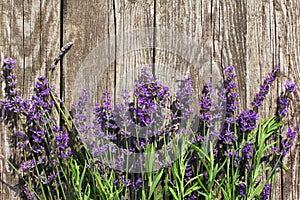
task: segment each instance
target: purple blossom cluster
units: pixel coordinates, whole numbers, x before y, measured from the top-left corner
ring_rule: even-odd
[[[101,178],[105,180],[107,176],[104,165],[109,165],[117,170],[114,182],[117,188],[125,187],[130,189],[130,192],[140,192],[148,180],[139,174],[126,174],[123,170],[126,160],[126,156],[135,156],[134,153],[142,153],[146,151],[148,144],[155,144],[156,150],[168,143],[170,138],[181,132],[189,132],[184,129],[190,115],[194,113],[192,105],[193,90],[190,76],[178,81],[180,85],[175,97],[171,96],[169,88],[161,83],[144,67],[141,75],[135,84],[132,100],[128,92],[123,93],[123,103],[113,104],[110,92],[103,92],[102,104],[96,104],[93,108],[93,120],[88,119],[88,102],[89,94],[88,90],[83,90],[79,102],[72,104],[72,116],[74,120],[74,130],[79,137],[79,143],[85,142],[87,146],[92,148],[91,154],[96,159],[106,156],[115,158],[113,163],[103,159],[99,159],[94,163],[84,163],[88,170],[96,165],[98,171],[102,173]],[[23,173],[25,177],[33,178],[45,188],[53,189],[55,185],[63,183],[57,180],[66,181],[63,173],[55,169],[76,152],[71,151],[69,135],[64,128],[57,125],[55,117],[52,113],[55,107],[53,96],[54,87],[50,86],[46,77],[39,77],[34,89],[35,93],[30,99],[24,99],[18,95],[16,88],[17,81],[13,71],[16,62],[11,59],[5,59],[3,65],[6,87],[6,97],[1,103],[1,107],[8,113],[13,113],[18,115],[22,121],[24,128],[15,132],[18,139],[18,146],[23,158],[19,165],[19,172]],[[217,143],[213,150],[212,154],[215,158],[214,162],[221,166],[223,162],[228,162],[227,166],[236,172],[240,176],[234,182],[236,196],[245,197],[250,186],[248,178],[254,168],[253,161],[258,145],[254,137],[249,138],[257,126],[258,117],[258,110],[269,91],[279,69],[275,67],[272,72],[267,75],[252,103],[253,108],[239,112],[237,87],[234,81],[235,76],[234,66],[224,68],[225,77],[224,84],[224,90],[220,92],[219,97],[225,104],[225,119],[220,131],[215,130],[210,132],[217,136]],[[205,145],[210,138],[204,138],[210,129],[214,128],[214,120],[221,117],[218,113],[219,106],[213,100],[214,93],[211,83],[205,83],[199,105],[200,111],[197,116],[200,123],[197,134],[201,132],[193,143],[197,146]],[[189,155],[183,178],[184,185],[193,185],[197,180],[192,178],[204,169],[201,188],[210,185],[207,170],[208,162],[206,157],[200,159],[200,164],[195,152],[191,151]],[[290,95],[296,92],[296,85],[288,80],[285,84],[285,92],[278,100],[278,108],[276,114],[279,120],[287,114]],[[283,156],[289,152],[297,135],[298,127],[288,128],[285,138],[281,139],[280,148],[276,147],[272,148],[276,155]],[[67,51],[71,48],[72,42],[62,48],[51,67],[54,68]],[[271,187],[267,182],[260,197],[264,200],[269,199]],[[143,156],[135,162],[131,168],[143,168],[146,158]],[[224,169],[216,170],[217,179],[222,179],[226,182],[225,178],[228,172]],[[31,199],[35,196],[25,183],[23,192],[27,199]],[[186,196],[187,199],[199,199],[200,192],[194,191]],[[174,187],[174,180],[169,180],[170,187]],[[119,150],[124,154],[119,155]],[[160,159],[156,156],[155,161]],[[167,110],[167,115],[163,112]],[[173,165],[168,163],[169,167]]]
[[[18,93],[18,91],[16,88],[17,83],[16,79],[17,77],[13,72],[14,67],[15,69],[16,60],[10,58],[8,59],[4,59],[3,63],[2,72],[3,70],[3,75],[5,79],[5,86],[6,97],[7,99],[11,99],[16,97]]]
[[[296,92],[296,84],[294,84],[291,80],[287,80],[284,86],[285,88],[285,92],[279,96],[277,103],[277,110],[276,115],[280,118],[282,118],[286,116],[288,111],[289,103],[289,98],[291,95],[291,94]]]
[[[156,148],[159,148],[169,141],[163,139],[176,132],[178,123],[182,123],[185,117],[194,112],[189,104],[191,103],[192,89],[190,76],[178,81],[180,84],[176,94],[175,100],[171,101],[171,98],[168,87],[164,86],[160,83],[149,73],[147,69],[143,68],[141,77],[136,81],[133,93],[133,100],[131,100],[128,92],[124,91],[122,95],[124,103],[117,103],[113,109],[111,97],[109,92],[104,92],[102,98],[102,104],[96,104],[93,109],[94,118],[92,126],[88,124],[87,113],[87,105],[88,91],[83,91],[78,103],[72,105],[74,120],[78,131],[80,135],[86,133],[91,134],[92,137],[102,137],[102,141],[108,141],[98,144],[86,140],[87,146],[91,147],[93,156],[102,158],[114,151],[108,143],[112,142],[119,147],[124,154],[134,156],[132,153],[140,153],[145,151],[147,144],[154,143]],[[134,179],[130,178],[126,179],[119,177],[118,184],[137,190],[141,190],[141,178]],[[116,169],[124,167],[124,158],[116,159],[116,165],[112,163],[112,159],[108,164]],[[144,161],[137,158],[137,162],[131,167],[136,168],[141,168]],[[155,128],[148,128],[147,136],[142,132],[136,132],[137,129],[151,127]],[[105,164],[106,159],[100,159],[100,164]],[[170,111],[167,117],[164,112],[166,109]],[[122,169],[118,172],[123,176]]]
[[[128,177],[126,178],[124,174],[118,174],[117,178],[115,179],[114,184],[119,185],[125,186],[129,188],[130,188],[131,192],[133,192],[141,190],[143,182],[143,179],[140,177],[139,176],[135,177],[128,178]]]
[[[240,196],[244,197],[246,194],[246,184],[240,181],[237,186],[237,191]]]
[[[251,110],[246,110],[239,114],[239,115],[236,121],[238,121],[237,122],[239,126],[240,130],[245,131],[253,131],[256,127],[256,122],[258,119],[258,115],[255,111]]]
[[[15,112],[19,112],[21,104],[22,99],[18,96],[18,90],[16,89],[17,81],[17,77],[13,71],[15,67],[16,62],[17,61],[10,58],[11,59],[4,59],[3,64],[2,70],[5,83],[5,99],[2,100],[0,104],[1,104],[1,108],[4,110],[7,110],[6,115],[7,118],[10,118],[11,115],[8,113],[12,113],[15,116]]]
[[[238,87],[237,86],[234,82],[234,77],[235,79],[236,75],[234,72],[234,65],[228,67],[224,67],[224,71],[226,76],[224,81],[224,85],[226,104],[226,111],[227,117],[232,117],[234,114],[238,109],[238,102],[237,97],[239,96],[237,92],[234,90]]]
[[[58,63],[71,48],[73,44],[74,43],[70,42],[68,44],[61,48],[61,49],[58,54],[55,58],[52,64],[51,65],[51,69],[49,70],[54,70],[54,69]]]
[[[226,104],[225,107],[225,115],[224,124],[220,135],[220,139],[219,143],[221,144],[225,144],[222,151],[219,152],[225,152],[226,150],[226,146],[231,145],[232,145],[237,138],[233,130],[234,130],[235,117],[238,110],[238,100],[239,94],[235,91],[237,87],[233,79],[237,76],[236,75],[234,71],[234,65],[227,67],[223,69],[225,74],[224,87],[223,91],[221,91],[219,95],[220,99],[224,100]]]
[[[241,151],[242,153],[241,159],[245,161],[249,160],[253,158],[253,143],[251,142],[246,142],[243,146]]]
[[[140,86],[136,87],[134,91],[134,96],[136,97],[136,101],[129,104],[129,111],[132,119],[134,123],[142,127],[149,125],[152,122],[153,116],[156,112],[157,113],[158,106],[166,107],[169,95],[169,88],[157,82],[154,82],[150,83],[146,83],[141,85],[139,84],[135,84]]]
[[[212,101],[211,96],[212,88],[211,83],[205,83],[202,93],[202,96],[199,105],[201,110],[200,111],[200,115],[199,117],[200,121],[204,121],[206,122],[211,120],[211,117],[210,110],[212,106]]]
[[[71,150],[69,147],[69,138],[68,134],[67,134],[61,130],[59,126],[54,126],[56,125],[52,126],[53,133],[55,138],[55,146],[56,148],[51,152],[58,156],[58,158],[62,158],[65,159],[71,156],[72,155],[72,151]]]
[[[238,107],[237,98],[239,95],[235,92],[236,86],[234,79],[235,75],[233,66],[225,67],[224,70],[226,76],[224,82],[224,91],[221,93],[220,98],[226,100],[226,108],[225,121],[217,145],[214,149],[214,153],[219,163],[224,163],[224,155],[230,159],[230,166],[231,166],[239,170],[240,176],[243,178],[254,169],[253,163],[251,161],[255,153],[258,144],[252,141],[249,141],[250,135],[255,128],[257,128],[257,122],[259,118],[258,109],[269,92],[270,88],[274,81],[279,68],[275,67],[272,72],[267,75],[263,83],[260,87],[260,91],[256,95],[252,103],[253,109],[244,110],[238,113]],[[287,81],[285,84],[285,92],[278,100],[278,108],[276,114],[280,119],[286,115],[289,104],[289,98],[291,94],[296,92],[296,85],[291,81]],[[273,151],[278,155],[284,156],[289,152],[296,136],[297,128],[293,130],[289,128],[286,134],[286,138],[281,140],[281,148],[279,149],[273,146]],[[201,109],[207,111],[211,106],[211,102],[206,92],[203,94],[200,105]],[[241,182],[237,186],[237,191],[242,197],[246,195],[247,183]],[[269,193],[269,189],[266,185],[262,199],[268,199]],[[201,114],[201,119],[210,120],[210,115],[205,115]],[[222,169],[220,175],[222,177]]]
[[[18,139],[18,147],[21,154],[21,159],[19,171],[23,173],[25,177],[31,177],[36,176],[36,179],[43,184],[51,184],[58,180],[52,175],[55,174],[55,165],[61,159],[68,158],[71,154],[71,150],[69,146],[69,138],[68,134],[62,131],[60,127],[56,125],[56,121],[52,114],[52,111],[54,107],[54,102],[51,96],[51,92],[55,87],[49,87],[48,80],[44,77],[39,77],[34,88],[35,94],[29,99],[24,99],[20,96],[15,88],[17,82],[16,78],[13,74],[13,71],[16,61],[11,59],[6,59],[4,62],[4,77],[7,83],[6,98],[0,102],[2,109],[8,113],[15,113],[21,121],[20,125],[16,124],[16,127],[22,127],[22,129],[16,131],[15,134]],[[24,193],[27,198],[33,198],[33,194],[31,194],[26,186],[24,189]]]
[[[27,199],[34,199],[35,198],[35,194],[29,191],[28,187],[24,187],[24,189],[23,190],[25,195]]]
[[[89,126],[89,120],[87,106],[89,95],[89,91],[86,89],[84,89],[81,94],[77,103],[73,103],[72,106],[72,113],[73,119],[75,123],[76,129],[80,136],[78,139],[80,140],[89,134],[91,134],[89,130],[92,128],[90,124]]]
[[[299,130],[299,128],[297,126],[293,129],[289,127],[286,133],[286,137],[281,139],[281,147],[279,148],[274,146],[272,149],[277,155],[284,156],[288,154],[292,147],[295,139],[296,139],[297,133]]]
[[[271,184],[269,183],[267,183],[264,188],[263,191],[261,198],[261,200],[269,200],[269,199],[271,192]]]
[[[250,103],[254,106],[254,110],[256,110],[257,112],[258,106],[259,108],[262,104],[262,103],[266,96],[269,92],[269,90],[275,79],[278,71],[279,71],[279,68],[276,66],[275,66],[272,72],[268,73],[268,74],[265,79],[263,83],[260,87],[260,90],[256,95],[252,103]]]

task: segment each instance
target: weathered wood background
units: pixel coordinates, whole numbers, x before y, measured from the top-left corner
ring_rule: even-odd
[[[284,80],[290,78],[300,85],[300,0],[254,0],[250,1],[242,0],[215,1],[207,0],[98,0],[81,1],[75,0],[1,0],[0,5],[1,14],[0,23],[0,55],[1,61],[8,56],[17,59],[19,83],[22,83],[21,92],[27,96],[31,94],[35,79],[40,75],[44,75],[47,71],[57,50],[64,44],[70,41],[74,42],[73,48],[55,74],[55,82],[62,97],[66,102],[71,102],[74,79],[85,57],[102,41],[115,35],[121,35],[125,32],[134,29],[149,28],[158,27],[178,31],[190,37],[201,45],[205,45],[208,60],[220,67],[234,64],[236,68],[239,91],[242,99],[241,107],[248,107],[266,74],[275,64],[280,67],[282,74],[272,89],[272,95],[268,96],[262,116],[274,113],[276,97],[282,92]],[[117,58],[107,67],[102,79],[98,84],[100,89],[108,89],[113,93],[119,90],[118,85],[123,82],[132,82],[133,75],[139,67],[153,62],[162,66],[176,66],[175,71],[192,71],[193,67],[188,65],[183,59],[173,54],[153,48],[136,51],[121,55],[123,43],[117,40],[110,40],[117,48],[112,52]],[[290,169],[286,172],[279,172],[276,184],[276,199],[286,199],[293,200],[300,199],[300,146],[294,146],[292,152],[285,159],[285,163]],[[16,178],[12,177],[6,162],[0,159],[0,199],[17,199],[15,190]],[[13,154],[11,139],[11,132],[1,124],[0,129],[0,154]],[[293,115],[289,114],[290,124],[299,123],[299,92],[294,97],[293,105],[290,109]],[[194,75],[193,80],[202,79]]]

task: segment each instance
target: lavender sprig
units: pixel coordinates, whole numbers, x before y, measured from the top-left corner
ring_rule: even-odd
[[[53,62],[50,67],[50,71],[53,71],[57,65],[58,63],[71,48],[73,44],[73,42],[71,42],[67,43],[64,47],[63,46],[57,56],[55,57]]]
[[[294,84],[291,80],[287,80],[284,86],[285,88],[285,92],[279,96],[277,103],[277,108],[276,115],[281,119],[286,116],[288,112],[289,103],[289,97],[290,97],[292,93],[296,93],[296,84]]]
[[[261,106],[263,101],[268,93],[270,88],[274,81],[277,75],[277,73],[279,70],[280,69],[276,66],[275,66],[272,72],[269,73],[266,77],[262,85],[260,86],[260,90],[256,95],[252,103],[251,103],[254,107],[254,109],[257,113],[258,108]]]
[[[269,183],[267,183],[264,188],[263,191],[261,198],[261,200],[269,200],[269,199],[271,192],[271,184]]]

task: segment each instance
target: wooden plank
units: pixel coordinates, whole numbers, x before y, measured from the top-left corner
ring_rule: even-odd
[[[247,78],[249,82],[247,85],[247,97],[252,100],[258,89],[257,88],[264,78],[267,72],[271,70],[274,65],[278,65],[281,71],[282,75],[274,85],[271,90],[272,95],[269,95],[264,104],[263,109],[262,116],[269,116],[275,112],[276,106],[276,99],[284,89],[283,83],[289,78],[298,83],[299,83],[299,53],[299,41],[294,39],[299,37],[299,27],[296,25],[300,23],[299,14],[299,1],[248,1],[247,6]],[[284,159],[285,163],[290,169],[286,172],[282,172],[276,179],[276,188],[275,199],[300,199],[299,180],[299,151],[296,146],[292,150],[291,154]],[[290,112],[295,114],[288,116],[289,121],[288,125],[299,124],[299,112],[297,111],[299,107],[299,96],[297,93],[294,98]],[[250,84],[253,80],[255,84]]]
[[[221,1],[219,6],[214,3],[213,8],[214,14],[213,12],[212,18],[214,23],[213,30],[215,49],[220,49],[218,53],[216,50],[215,56],[219,54],[220,58],[220,64],[222,67],[227,66],[234,65],[237,76],[236,81],[238,89],[237,91],[241,97],[239,102],[241,110],[246,108],[246,86],[245,75],[246,66],[245,59],[246,55],[245,53],[246,49],[245,45],[246,41],[245,39],[246,33],[246,7],[245,1]]]
[[[56,52],[59,47],[59,26],[60,20],[59,13],[60,13],[58,0],[42,0],[44,1],[32,0],[21,1],[3,1],[0,3],[1,13],[1,17],[0,22],[2,26],[0,33],[0,42],[1,62],[4,58],[11,57],[17,60],[17,67],[16,72],[18,79],[20,89],[20,93],[27,97],[34,93],[33,92],[34,83],[37,77],[41,75],[46,75],[47,67],[49,67]],[[1,181],[0,185],[1,195],[0,193],[1,199],[17,199],[16,195],[19,192],[15,186],[17,183],[17,178],[11,175],[11,170],[6,162],[1,159],[1,167]],[[13,156],[15,142],[12,139],[12,132],[2,124],[0,127],[1,136],[0,137],[1,145],[0,153],[10,156]],[[0,99],[5,95],[1,92]]]
[[[209,14],[211,11],[211,3],[202,1],[173,1],[157,0],[155,3],[155,24],[158,30],[155,36],[156,37],[155,66],[155,72],[161,75],[164,83],[167,83],[170,88],[171,86],[171,93],[175,96],[178,84],[175,79],[181,79],[190,73],[193,86],[195,98],[194,104],[198,101],[202,90],[203,83],[209,81],[209,75],[214,65],[217,67],[212,58],[213,37],[211,31],[212,25]],[[204,75],[204,71],[208,73]]]
[[[193,72],[197,69],[189,61],[181,51],[169,52],[164,49],[137,49],[131,52],[127,52],[130,45],[139,45],[140,39],[126,36],[127,31],[138,30],[143,31],[148,29],[151,33],[153,27],[157,27],[175,31],[189,37],[181,40],[186,42],[191,39],[197,42],[203,48],[208,59],[202,62],[208,62],[208,67],[236,65],[237,78],[242,108],[249,106],[267,72],[271,70],[274,65],[278,65],[282,71],[282,75],[272,89],[272,93],[265,102],[261,113],[262,117],[274,112],[276,108],[275,102],[277,97],[283,90],[283,82],[289,77],[299,84],[300,80],[299,62],[300,34],[299,28],[300,20],[299,10],[300,6],[297,0],[287,1],[283,0],[275,1],[203,1],[182,0],[178,1],[158,0],[154,1],[146,0],[122,0],[108,1],[94,0],[87,2],[72,0],[65,0],[62,6],[63,12],[63,44],[73,40],[74,46],[71,51],[66,57],[61,70],[57,70],[55,82],[61,86],[62,97],[69,107],[74,98],[74,94],[76,78],[94,91],[93,102],[99,102],[101,94],[104,90],[109,90],[114,94],[112,98],[117,100],[123,87],[132,88],[134,80],[140,67],[155,62],[154,69],[155,73],[163,75],[162,80],[169,84],[172,80],[165,75],[175,76]],[[20,82],[24,84],[21,91],[26,97],[32,94],[32,90],[36,77],[46,72],[51,60],[59,46],[60,10],[60,2],[56,0],[46,1],[29,0],[21,1],[12,1],[0,2],[1,15],[0,44],[1,60],[5,57],[12,57],[17,58],[19,68],[17,73]],[[277,179],[275,199],[300,199],[299,181],[300,171],[300,165],[299,146],[294,146],[291,153],[284,160],[290,170],[279,175]],[[16,179],[10,176],[8,165],[0,160],[1,177],[0,192],[1,199],[13,199],[14,194],[8,185],[12,185]],[[9,148],[11,133],[1,125],[0,129],[1,153],[13,154]],[[183,47],[174,38],[170,31],[164,42],[157,34],[163,33],[152,32],[155,38],[154,45],[158,47],[163,44],[176,44],[170,48]],[[290,111],[295,113],[289,115],[290,125],[299,123],[299,93],[297,93]],[[197,85],[193,86],[199,94],[201,88],[200,82],[204,79],[197,73],[192,73],[192,79]],[[84,64],[95,66],[85,71]],[[107,47],[102,53],[98,47]],[[97,60],[105,56],[106,60]],[[96,54],[92,54],[93,49]]]
[[[65,57],[62,72],[62,80],[61,84],[62,88],[62,96],[69,109],[70,105],[80,93],[84,87],[91,90],[92,98],[91,103],[95,103],[100,101],[102,92],[106,90],[113,90],[114,84],[114,78],[115,74],[114,69],[114,62],[110,63],[110,57],[114,57],[114,52],[112,48],[114,45],[114,40],[106,39],[114,35],[114,13],[112,1],[95,0],[87,1],[67,0],[69,1],[63,1],[63,43],[74,42],[72,49],[69,54]],[[105,41],[109,43],[104,44]]]
[[[114,0],[115,12],[114,11],[115,18],[115,31],[117,40],[115,65],[116,75],[115,93],[114,94],[115,100],[121,102],[122,92],[127,89],[132,96],[135,81],[142,67],[148,65],[152,66],[154,49],[148,46],[154,43],[153,38],[154,33],[153,29],[154,23],[154,1],[146,0],[135,1],[129,0]],[[144,37],[149,36],[151,37]]]

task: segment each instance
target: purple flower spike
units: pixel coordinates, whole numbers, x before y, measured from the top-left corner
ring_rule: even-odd
[[[267,183],[264,188],[263,191],[261,198],[261,200],[268,200],[270,196],[271,192],[271,187],[270,183]]]
[[[241,195],[243,198],[246,194],[246,186],[243,182],[239,182],[239,184],[237,186],[237,190],[240,196]]]
[[[277,101],[277,108],[276,115],[280,118],[282,118],[287,115],[288,112],[289,100],[288,98],[290,94],[296,92],[296,83],[295,85],[292,81],[288,80],[285,84],[285,93],[280,96]]]
[[[287,115],[288,110],[287,109],[289,105],[289,101],[287,97],[285,96],[281,96],[280,98],[279,96],[278,103],[277,115],[281,118]]]
[[[17,81],[17,77],[13,72],[14,67],[15,69],[16,60],[10,58],[8,59],[4,59],[3,63],[3,67],[2,69],[6,87],[5,88],[6,95],[7,99],[11,99],[10,100],[16,97],[18,93],[18,90],[16,89]],[[13,102],[10,102],[10,104],[13,104]],[[7,103],[9,103],[8,101]]]
[[[11,70],[15,67],[14,64],[16,64],[16,60],[15,60],[11,58],[8,58],[3,60],[4,66],[7,70]]]
[[[298,130],[299,132],[299,127],[295,126],[294,129],[290,128],[289,127],[286,133],[286,138],[281,140],[281,149],[276,149],[278,148],[274,147],[271,149],[278,155],[284,156],[289,153],[289,152],[292,147],[294,141],[297,135]]]
[[[56,66],[58,63],[63,57],[71,48],[73,44],[73,42],[69,42],[68,44],[61,48],[60,52],[58,54],[54,59],[53,64],[52,62],[50,70],[53,70]]]
[[[234,72],[234,67],[233,65],[229,67],[224,67],[224,71],[226,76],[224,82],[224,91],[220,93],[220,98],[225,100],[226,102],[226,118],[231,117],[238,109],[238,104],[237,97],[239,96],[237,92],[235,92],[235,90],[237,87],[235,83],[234,84],[234,79],[236,76],[236,74]]]
[[[35,196],[35,194],[30,192],[28,188],[29,187],[25,187],[23,191],[27,198],[28,199],[33,199]]]
[[[248,160],[252,158],[253,156],[253,144],[249,142],[248,142],[243,146],[242,151],[242,160]]]
[[[269,91],[270,87],[273,83],[276,77],[277,70],[278,72],[279,70],[278,66],[274,67],[273,71],[269,73],[268,74],[265,79],[263,83],[260,87],[260,90],[258,94],[257,92],[253,102],[251,103],[256,109],[262,105],[262,103]]]
[[[296,84],[294,84],[291,80],[287,80],[284,86],[286,91],[286,92],[291,93],[297,92],[296,91]]]
[[[258,119],[258,115],[255,111],[249,110],[245,110],[247,111],[243,111],[239,116],[238,115],[237,122],[239,126],[242,131],[251,131],[255,129],[256,127],[256,122]]]
[[[294,131],[292,128],[288,128],[288,130],[286,134],[288,139],[290,140],[294,140],[295,139],[297,135],[296,131],[299,131],[299,127],[295,126],[297,127],[294,127]]]

